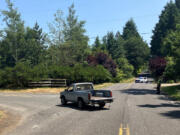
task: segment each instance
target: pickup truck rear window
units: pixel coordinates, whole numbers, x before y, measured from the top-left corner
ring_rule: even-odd
[[[79,90],[93,90],[93,86],[90,84],[78,84],[80,85],[76,85],[76,89]]]

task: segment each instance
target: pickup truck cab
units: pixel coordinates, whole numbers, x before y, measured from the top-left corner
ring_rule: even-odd
[[[72,102],[77,103],[78,107],[82,109],[84,106],[85,105],[90,105],[95,106],[95,104],[98,104],[100,108],[102,108],[104,107],[106,103],[110,103],[113,102],[112,92],[109,90],[94,90],[93,83],[76,83],[72,84],[64,91],[60,93],[61,104],[64,105],[68,103],[66,102]]]

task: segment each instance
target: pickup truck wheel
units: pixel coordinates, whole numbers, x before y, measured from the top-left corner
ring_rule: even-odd
[[[100,103],[99,106],[99,108],[103,108],[105,105],[105,103]]]
[[[83,109],[84,105],[84,103],[82,99],[79,99],[78,102],[78,108]]]
[[[64,98],[66,97],[61,97],[61,103],[62,105],[66,105],[67,103],[66,99]]]

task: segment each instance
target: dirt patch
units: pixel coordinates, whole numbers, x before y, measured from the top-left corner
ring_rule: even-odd
[[[5,133],[9,132],[15,128],[18,124],[20,120],[20,116],[18,115],[13,114],[9,112],[4,111],[0,111],[1,116],[0,119],[0,135],[4,135]]]
[[[5,118],[6,116],[6,114],[4,113],[5,112],[0,110],[0,123],[1,121],[1,120]]]

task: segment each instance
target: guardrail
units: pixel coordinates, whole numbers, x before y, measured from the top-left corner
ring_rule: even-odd
[[[67,86],[67,82],[66,79],[45,79],[47,80],[43,80],[35,82],[29,82],[28,85],[30,87],[66,87]]]

